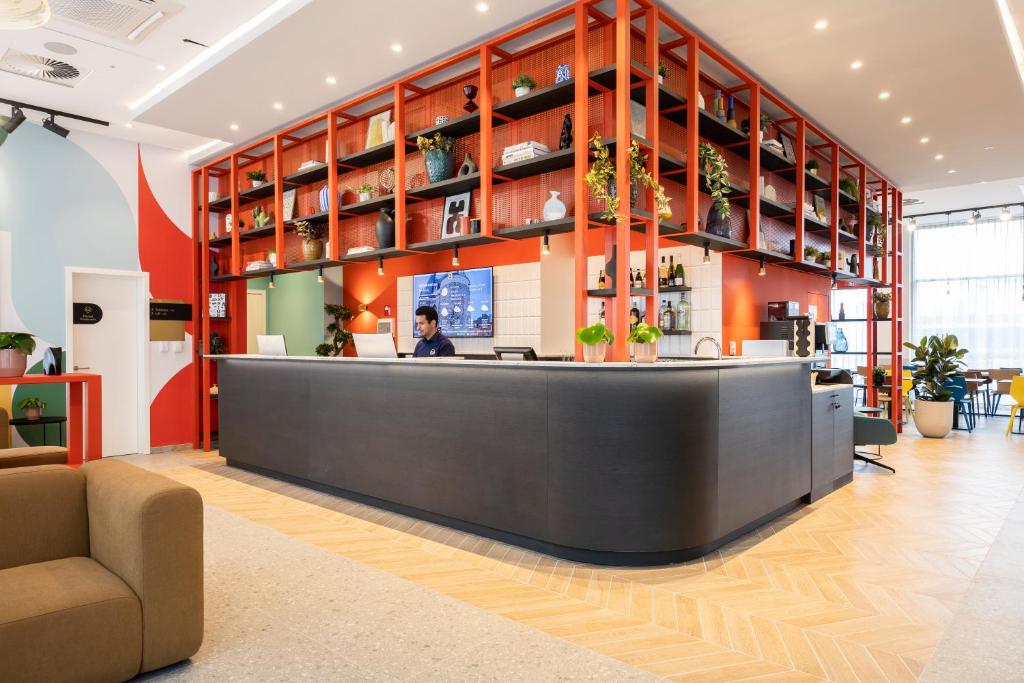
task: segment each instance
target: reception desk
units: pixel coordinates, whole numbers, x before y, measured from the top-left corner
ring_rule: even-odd
[[[679,361],[649,364],[347,359],[245,356],[217,356],[220,394],[220,452],[229,464],[314,487],[374,505],[573,560],[616,565],[666,564],[700,556],[809,499],[812,489],[810,359],[768,358]]]

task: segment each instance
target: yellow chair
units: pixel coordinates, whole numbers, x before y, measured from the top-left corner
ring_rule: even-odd
[[[913,389],[913,375],[912,370],[904,369],[902,375],[902,394],[904,414],[906,416],[910,416],[913,412],[910,398],[910,394]]]
[[[1012,377],[1009,393],[1011,397],[1016,403],[1011,409],[1008,425],[1006,431],[1006,435],[1010,434],[1012,430],[1012,424],[1014,419],[1019,411],[1024,411],[1024,375]],[[1021,419],[1024,420],[1024,414]]]

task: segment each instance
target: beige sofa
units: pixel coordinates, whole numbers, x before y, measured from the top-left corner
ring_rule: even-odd
[[[6,410],[0,406],[0,469],[5,468],[49,464],[67,464],[67,448],[53,446],[10,448],[10,433],[9,416]]]
[[[162,476],[122,462],[101,459],[76,469],[51,465],[0,470],[0,681],[119,681],[187,659],[199,649],[203,636],[202,501],[197,491]]]

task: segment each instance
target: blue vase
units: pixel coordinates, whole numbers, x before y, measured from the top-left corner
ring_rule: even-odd
[[[321,213],[329,211],[329,185],[325,184],[319,192],[319,205]],[[342,206],[342,195],[339,189],[338,196],[338,206]]]
[[[429,183],[435,183],[451,178],[453,173],[453,155],[450,151],[436,150],[430,150],[424,153],[425,158],[426,170]]]
[[[849,347],[848,341],[843,332],[842,328],[838,328],[836,338],[832,346],[834,352],[843,353],[847,352]]]

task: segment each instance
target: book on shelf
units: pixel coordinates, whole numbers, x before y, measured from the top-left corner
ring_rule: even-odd
[[[375,249],[370,246],[355,246],[348,249],[346,253],[348,255],[353,255],[372,251]]]
[[[508,146],[503,149],[503,154],[513,153],[521,150],[532,149],[544,152],[548,152],[550,151],[549,147],[541,143],[532,140]]]

